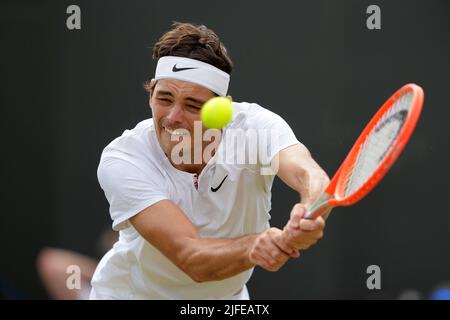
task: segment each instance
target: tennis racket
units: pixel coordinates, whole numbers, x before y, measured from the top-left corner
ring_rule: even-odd
[[[314,219],[325,212],[331,207],[352,205],[360,200],[370,192],[379,182],[389,170],[406,145],[416,125],[421,113],[424,97],[422,88],[414,84],[406,84],[392,95],[377,112],[362,132],[322,195],[314,202],[303,217],[307,219]]]

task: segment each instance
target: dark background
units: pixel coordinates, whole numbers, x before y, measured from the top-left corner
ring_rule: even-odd
[[[328,222],[324,239],[299,259],[290,262],[275,274],[257,268],[249,283],[250,297],[258,299],[397,299],[405,290],[414,289],[426,297],[437,284],[450,279],[450,218],[446,202],[449,196],[448,188],[449,135],[445,127],[450,115],[448,98],[450,67],[450,3],[446,1],[273,1],[269,2],[251,1],[22,1],[1,1],[0,8],[0,94],[2,136],[1,165],[2,174],[0,228],[0,280],[17,290],[25,298],[47,298],[34,268],[37,254],[43,246],[57,246],[96,256],[99,235],[110,225],[107,202],[97,182],[96,170],[102,149],[113,139],[150,115],[143,82],[153,76],[155,64],[151,59],[151,46],[175,21],[201,23],[216,31],[226,45],[235,63],[230,92],[236,101],[256,102],[278,113],[288,121],[297,135],[331,177],[366,122],[390,94],[405,83],[414,82],[424,87],[426,97],[422,116],[407,148],[390,173],[365,200],[352,207],[336,209]],[[277,180],[273,189],[272,224],[281,227],[286,222],[292,205],[298,200],[297,195]],[[366,286],[366,268],[373,264],[380,266],[382,290],[369,291]],[[66,7],[75,3],[81,7],[81,30],[66,29]],[[382,30],[366,29],[366,8],[371,4],[380,5]]]

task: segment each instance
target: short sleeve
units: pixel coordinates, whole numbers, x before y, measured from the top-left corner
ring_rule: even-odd
[[[293,131],[286,121],[282,117],[275,113],[261,107],[260,108],[261,110],[252,117],[252,123],[257,128],[258,134],[258,154],[259,164],[262,168],[270,168],[270,165],[281,150],[293,145],[300,143]],[[270,171],[265,171],[264,169],[260,172],[263,174],[271,174]],[[272,172],[274,175],[276,172]]]
[[[146,208],[162,200],[169,198],[169,194],[165,183],[161,173],[156,169],[152,172],[148,172],[141,169],[136,164],[118,157],[110,157],[101,159],[97,172],[98,179],[101,186],[110,205],[110,214],[113,221],[113,230],[120,230],[129,227],[128,220],[132,217]]]

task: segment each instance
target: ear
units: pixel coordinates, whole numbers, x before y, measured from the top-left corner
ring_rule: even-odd
[[[157,80],[153,79],[152,79],[149,84],[149,89],[148,87],[150,95],[151,97],[152,95],[152,94],[157,82]]]
[[[231,95],[229,95],[225,97],[230,100],[232,103],[233,100]]]
[[[149,92],[149,104],[150,108],[152,108],[151,104],[151,100],[154,88],[155,88],[157,81],[158,80],[152,79],[147,85],[147,89]]]

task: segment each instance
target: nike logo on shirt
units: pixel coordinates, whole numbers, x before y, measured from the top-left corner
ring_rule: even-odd
[[[213,192],[217,192],[220,188],[226,179],[228,175],[226,175],[221,182],[216,188],[211,187],[211,191]]]

